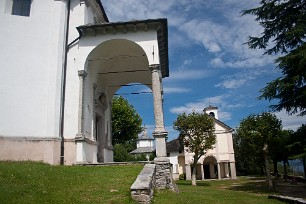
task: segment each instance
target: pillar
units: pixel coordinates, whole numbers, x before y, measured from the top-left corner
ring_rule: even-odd
[[[217,165],[218,175],[218,179],[221,179],[221,172],[220,163],[218,161]]]
[[[78,71],[79,81],[79,102],[78,119],[78,129],[77,138],[83,138],[84,136],[84,84],[85,84],[84,82],[87,75],[87,72],[84,70],[80,70]]]
[[[186,179],[187,180],[191,180],[191,168],[190,164],[185,164]]]
[[[225,170],[224,171],[225,173],[225,177],[228,178],[229,176],[229,165],[230,164],[226,163],[224,165]]]
[[[156,166],[156,188],[161,189],[170,189],[174,191],[178,190],[174,182],[173,182],[171,166],[170,161],[166,156],[166,139],[167,133],[164,128],[163,104],[162,95],[160,64],[155,64],[154,65],[150,65],[150,69],[152,74],[152,86],[154,106],[155,129],[153,135],[155,139],[156,145],[156,153],[157,157],[153,160]]]
[[[204,164],[201,164],[201,170],[202,180],[205,180],[204,173]]]
[[[93,119],[93,128],[92,133],[93,131],[92,138],[93,136],[93,141],[97,141],[96,123],[97,123],[96,118],[96,98],[95,100],[96,94],[96,90],[97,86],[94,82],[93,84],[93,109],[92,113]]]
[[[236,179],[237,178],[236,173],[235,162],[230,162],[230,166],[231,176],[232,179]]]
[[[159,63],[154,65],[150,65],[150,69],[152,73],[152,86],[154,105],[154,110],[155,124],[156,126],[153,135],[155,139],[156,145],[156,153],[157,157],[166,157],[166,143],[165,139],[167,135],[167,133],[164,128],[163,103],[162,105],[162,93],[161,82],[160,67]]]

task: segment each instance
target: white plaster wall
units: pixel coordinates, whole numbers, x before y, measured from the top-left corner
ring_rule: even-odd
[[[97,161],[97,145],[95,144],[91,144],[84,142],[79,142],[77,143],[76,144],[76,163],[96,163]]]
[[[172,164],[172,173],[179,173],[178,170],[178,156],[180,155],[179,152],[170,152],[170,156],[167,158],[169,159],[171,164]]]
[[[41,1],[32,1],[31,12],[29,17],[11,15],[11,11],[10,0],[0,0],[0,23],[1,27],[0,38],[0,64],[1,68],[0,81],[0,135],[7,136],[58,137],[59,127],[60,83],[64,50],[64,34],[66,15],[66,3],[62,1],[47,0]]]
[[[137,142],[139,144],[138,147],[153,147],[153,141],[151,140],[140,140],[139,143]]]

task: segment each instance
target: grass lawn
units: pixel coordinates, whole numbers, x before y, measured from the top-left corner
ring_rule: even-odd
[[[197,186],[191,186],[191,181],[178,181],[176,182],[181,193],[174,193],[168,190],[166,191],[155,191],[154,202],[152,203],[165,203],[169,204],[188,203],[197,204],[195,203],[220,204],[240,204],[245,203],[252,204],[259,203],[257,204],[268,203],[275,204],[280,203],[284,203],[279,201],[268,199],[268,195],[275,192],[268,191],[266,187],[266,183],[262,179],[247,177],[241,177],[237,180],[222,180],[200,181],[197,182]]]
[[[101,203],[134,203],[130,195],[130,187],[143,167],[142,165],[102,166],[53,166],[41,163],[25,162],[0,162],[0,203]],[[272,192],[266,192],[265,183],[257,178],[249,178],[245,177],[238,180],[206,181],[200,181],[196,187],[192,186],[190,181],[177,181],[180,192],[178,194],[167,190],[159,191],[155,191],[153,203],[159,204],[160,203],[191,203],[195,204],[200,203],[212,203],[216,204],[221,203],[231,204],[250,203],[282,203],[274,200],[268,200],[267,195]]]
[[[29,162],[0,162],[0,204],[9,203],[133,203],[130,194],[130,187],[143,167],[142,165],[112,166],[53,166],[45,164]]]

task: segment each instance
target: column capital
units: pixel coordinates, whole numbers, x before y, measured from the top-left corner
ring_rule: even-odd
[[[160,64],[152,64],[148,66],[150,67],[149,68],[151,71],[160,70],[161,68]]]
[[[84,70],[78,70],[78,74],[79,78],[83,78],[83,79],[87,76],[87,72]]]

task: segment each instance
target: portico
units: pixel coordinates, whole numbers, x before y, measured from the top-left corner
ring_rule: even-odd
[[[153,135],[156,140],[156,151],[158,157],[166,157],[166,148],[165,137],[168,135],[164,127],[163,105],[162,78],[169,76],[167,42],[167,19],[155,19],[151,20],[112,23],[91,24],[77,27],[80,35],[78,43],[72,46],[68,54],[67,85],[65,107],[65,121],[70,121],[65,128],[65,143],[68,148],[70,143],[75,143],[75,148],[76,156],[75,161],[66,161],[67,164],[72,163],[84,163],[107,162],[113,161],[113,147],[111,141],[111,104],[113,96],[121,86],[132,83],[140,83],[146,85],[152,90],[153,94],[152,103],[154,104],[155,128]],[[65,148],[65,153],[71,151]]]

